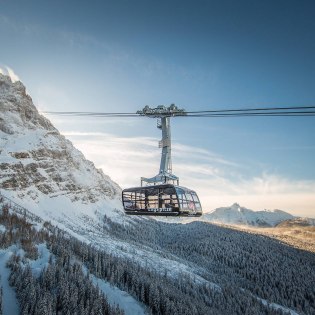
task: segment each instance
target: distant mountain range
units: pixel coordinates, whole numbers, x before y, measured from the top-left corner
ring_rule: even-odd
[[[284,221],[294,219],[294,216],[284,211],[280,210],[276,210],[270,211],[271,210],[254,211],[241,206],[237,203],[235,203],[229,207],[221,207],[216,209],[210,213],[208,213],[203,216],[203,220],[214,223],[219,223],[237,225],[243,225],[258,226],[271,227],[275,226]]]

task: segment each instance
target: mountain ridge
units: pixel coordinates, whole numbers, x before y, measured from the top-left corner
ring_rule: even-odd
[[[273,210],[266,210],[254,211],[250,209],[240,206],[237,202],[232,205],[227,207],[220,207],[213,210],[212,212],[205,214],[203,220],[210,222],[217,223],[230,224],[239,225],[262,226],[268,227],[275,226],[281,222],[287,220],[295,218],[293,215],[282,210],[277,209]]]
[[[8,76],[0,74],[0,155],[1,159],[0,168],[0,186],[11,199],[21,200],[38,215],[43,215],[47,219],[54,220],[56,215],[62,217],[70,213],[76,213],[80,216],[87,215],[95,217],[94,213],[106,208],[106,213],[111,216],[118,217],[122,210],[120,199],[121,195],[121,188],[99,169],[96,169],[92,162],[85,159],[84,155],[71,144],[52,124],[49,120],[40,114],[34,105],[31,98],[26,92],[25,86],[19,81],[13,83]],[[62,209],[56,210],[56,206]],[[41,209],[46,209],[44,213]]]

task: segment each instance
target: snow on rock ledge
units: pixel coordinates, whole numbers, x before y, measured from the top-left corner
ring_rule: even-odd
[[[110,217],[122,215],[121,199],[121,188],[99,169],[96,169],[93,163],[85,159],[82,153],[73,146],[71,142],[61,135],[48,119],[41,115],[33,104],[31,97],[27,94],[24,86],[20,81],[13,83],[10,77],[0,74],[0,190],[8,197],[13,199],[19,203],[26,206],[36,214],[45,218],[58,220],[62,218],[87,216],[97,217],[105,214]]]

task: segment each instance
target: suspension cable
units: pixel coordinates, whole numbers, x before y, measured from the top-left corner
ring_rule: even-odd
[[[271,117],[275,116],[280,117],[315,116],[315,106],[295,106],[293,107],[277,107],[255,108],[247,108],[229,109],[213,110],[193,111],[189,111],[182,113],[177,113],[173,117],[206,117],[210,118],[217,117],[254,117],[252,116],[260,117],[265,116]],[[126,112],[128,113],[120,112],[90,112],[68,111],[44,111],[43,113],[48,115],[69,116],[77,116],[79,117],[84,116],[105,118],[108,117],[124,117],[128,118],[135,117],[144,117],[138,113]],[[157,115],[148,113],[144,116],[149,117],[155,117]]]

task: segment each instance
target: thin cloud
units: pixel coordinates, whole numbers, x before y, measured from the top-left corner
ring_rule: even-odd
[[[95,142],[99,143],[99,141],[102,141],[102,143],[113,142],[117,144],[117,148],[121,149],[120,145],[124,144],[129,146],[132,145],[136,144],[140,146],[144,146],[157,147],[157,141],[159,141],[155,138],[149,137],[120,137],[113,134],[101,132],[87,132],[67,131],[62,131],[62,134],[69,137],[88,137],[89,142]],[[95,137],[99,139],[93,140],[92,141],[90,137]]]
[[[197,190],[203,205],[205,212],[209,212],[216,208],[224,206],[229,206],[236,202],[248,208],[255,210],[270,209],[279,209],[288,211],[294,215],[303,216],[315,217],[315,181],[301,180],[293,180],[278,175],[270,174],[262,174],[252,178],[235,181],[223,176],[203,178],[190,177],[182,178],[182,180],[188,180],[191,188]]]
[[[315,216],[314,206],[315,200],[315,181],[289,179],[275,174],[264,172],[249,178],[245,178],[238,164],[223,158],[205,149],[174,143],[174,152],[180,148],[181,161],[177,161],[178,151],[174,156],[173,172],[180,178],[180,184],[187,186],[197,191],[206,212],[222,206],[228,206],[236,202],[254,210],[271,209],[276,208],[289,211],[296,215]],[[70,131],[62,133],[68,138],[91,160],[123,188],[140,185],[140,177],[152,177],[158,173],[161,153],[156,144],[158,139],[147,137],[119,137],[113,134],[98,132],[94,133]]]
[[[210,162],[214,162],[220,164],[232,166],[237,167],[241,166],[240,165],[232,161],[230,161],[217,154],[205,149],[193,146],[190,146],[177,143],[171,144],[174,149],[174,157],[178,158],[187,155],[185,154],[189,154],[190,158],[196,158],[204,160]]]

